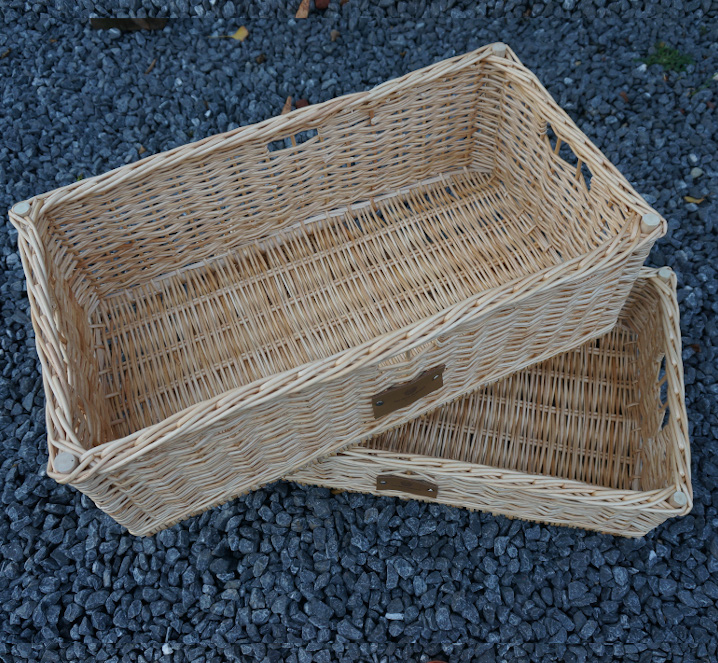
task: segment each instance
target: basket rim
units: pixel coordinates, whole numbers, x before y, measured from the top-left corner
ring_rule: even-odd
[[[646,530],[645,528],[623,529],[608,527],[603,527],[597,524],[579,523],[571,519],[551,517],[542,518],[531,515],[508,515],[503,510],[466,505],[456,506],[440,498],[429,500],[416,496],[406,498],[388,491],[380,495],[382,496],[416,500],[426,504],[456,508],[478,513],[490,514],[496,517],[502,517],[530,523],[566,528],[586,530],[590,532],[626,538],[643,538],[658,525]],[[686,515],[688,511],[679,511],[651,510],[641,510],[641,513],[656,514],[666,514],[666,519]],[[304,480],[289,477],[281,480],[291,482],[304,487],[312,487],[318,485]],[[342,493],[365,494],[367,492],[351,487],[341,489]],[[139,534],[140,536],[151,535],[159,531],[164,527],[158,527],[152,530]],[[607,507],[617,511],[622,511],[613,504],[604,503]],[[171,526],[181,521],[180,520],[172,522]],[[636,508],[626,511],[633,513]],[[374,492],[370,493],[379,496],[379,493]],[[334,487],[327,484],[328,489]]]
[[[664,235],[668,224],[659,214],[660,223],[648,234],[641,233],[639,221],[642,214],[655,211],[636,193],[628,182],[563,111],[531,71],[522,64],[509,47],[502,56],[494,52],[494,44],[489,44],[471,52],[440,61],[383,83],[372,89],[343,96],[175,148],[87,179],[31,198],[29,215],[20,216],[10,211],[10,220],[28,241],[29,248],[41,264],[46,260],[37,225],[39,218],[67,199],[77,200],[117,185],[130,176],[167,166],[191,156],[209,154],[213,149],[272,134],[281,129],[292,130],[323,119],[337,111],[384,99],[416,84],[437,80],[451,72],[472,66],[488,58],[495,66],[509,68],[531,92],[542,96],[551,110],[551,124],[571,133],[583,150],[588,150],[590,163],[616,178],[617,200],[629,210],[626,221],[616,234],[589,252],[562,263],[477,294],[434,315],[372,339],[361,345],[227,391],[189,406],[165,419],[127,435],[78,452],[80,463],[71,474],[56,473],[52,467],[53,456],[64,446],[47,437],[50,454],[47,473],[60,482],[82,481],[96,472],[114,470],[172,439],[175,435],[207,425],[221,417],[311,384],[336,378],[359,367],[374,364],[428,342],[477,316],[511,302],[520,302],[566,280],[608,267],[624,259],[639,247]],[[47,409],[59,405],[53,392],[57,386],[48,379],[46,383]],[[40,287],[37,298],[45,297],[46,271],[36,274]],[[51,316],[46,322],[51,329],[56,326]],[[65,405],[67,399],[60,393],[59,404]],[[54,345],[56,339],[48,338],[49,344]]]
[[[405,463],[408,469],[416,468],[415,462],[419,461],[426,467],[425,471],[439,476],[449,474],[456,480],[482,478],[482,485],[496,485],[504,489],[509,486],[525,491],[536,491],[538,495],[549,487],[560,491],[560,499],[577,500],[586,505],[606,504],[614,508],[631,510],[640,507],[678,515],[689,512],[692,507],[690,482],[680,479],[666,488],[648,490],[618,489],[583,481],[500,468],[489,465],[456,460],[441,459],[431,456],[358,447],[346,449],[331,456],[373,457],[397,463],[397,470]],[[670,497],[678,489],[688,496],[688,504],[679,508],[668,504]],[[292,474],[283,476],[284,480],[314,485],[300,474],[297,478]],[[387,491],[382,495],[405,494],[400,491]],[[413,471],[419,477],[420,472]]]

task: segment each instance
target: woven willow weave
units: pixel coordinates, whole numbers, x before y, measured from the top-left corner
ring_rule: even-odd
[[[495,45],[420,70],[366,92],[349,95],[163,153],[21,203],[9,216],[18,229],[46,391],[50,477],[76,486],[132,532],[144,534],[279,477],[309,461],[414,418],[485,383],[573,347],[610,329],[652,244],[666,226],[558,106],[509,49]],[[381,418],[373,418],[372,396],[443,364],[443,387]]]
[[[400,427],[317,462],[287,479],[346,490],[416,498],[397,490],[377,490],[377,478],[387,475],[436,484],[438,502],[555,524],[582,527],[625,536],[641,536],[671,516],[686,514],[691,508],[690,456],[684,396],[680,338],[674,276],[662,278],[647,269],[638,280],[614,330],[599,339],[519,372]]]

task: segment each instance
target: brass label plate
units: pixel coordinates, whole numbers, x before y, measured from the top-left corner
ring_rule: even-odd
[[[438,485],[424,480],[414,479],[392,475],[381,475],[377,477],[376,491],[397,491],[411,494],[423,497],[429,497],[436,498],[438,495]]]
[[[375,419],[378,419],[397,410],[412,404],[423,397],[443,386],[443,373],[445,369],[445,364],[424,372],[412,381],[393,386],[376,395],[372,399],[372,406]]]

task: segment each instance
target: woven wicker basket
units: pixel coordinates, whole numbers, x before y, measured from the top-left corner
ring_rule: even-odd
[[[673,273],[665,267],[659,275],[649,269],[641,274],[615,328],[601,338],[515,374],[400,427],[330,457],[324,458],[287,478],[294,481],[354,491],[428,500],[543,522],[587,528],[624,536],[641,536],[670,517],[690,512],[692,504],[689,444],[685,409],[678,314]]]
[[[10,216],[18,231],[46,390],[50,477],[76,486],[132,532],[145,534],[290,472],[306,462],[403,423],[484,384],[575,346],[610,329],[652,244],[665,231],[665,224],[552,100],[543,87],[504,45],[494,45],[420,70],[366,92],[343,97],[158,155],[15,205]]]

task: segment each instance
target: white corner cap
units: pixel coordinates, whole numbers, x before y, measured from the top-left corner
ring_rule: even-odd
[[[492,45],[492,50],[493,54],[499,57],[505,57],[507,49],[507,44],[499,42]]]
[[[678,508],[682,508],[687,504],[688,500],[686,495],[681,491],[677,491],[673,493],[670,499],[671,505]]]
[[[78,466],[78,460],[76,456],[67,452],[59,452],[55,458],[53,464],[54,468],[57,472],[66,474],[71,472]]]
[[[13,213],[18,214],[16,215],[22,216],[28,213],[30,209],[30,206],[28,202],[23,201],[15,204],[12,208]]]
[[[667,281],[670,280],[673,274],[673,270],[670,268],[665,266],[658,269],[658,276],[662,279]]]
[[[657,214],[653,213],[647,213],[642,216],[641,222],[641,227],[644,232],[651,232],[660,225],[660,218]]]

